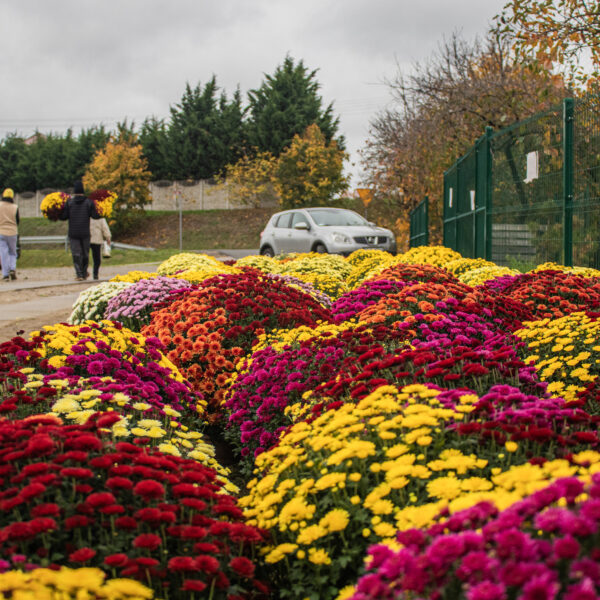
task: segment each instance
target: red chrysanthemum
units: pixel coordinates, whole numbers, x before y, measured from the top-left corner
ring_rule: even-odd
[[[96,551],[88,547],[85,547],[69,554],[69,561],[74,562],[84,563],[89,561],[96,555]]]
[[[146,534],[141,534],[136,537],[133,542],[133,546],[136,548],[142,548],[147,549],[152,551],[157,549],[161,545],[162,541],[159,535],[148,533]]]
[[[134,494],[138,495],[142,497],[146,500],[157,499],[164,497],[165,493],[165,489],[163,485],[157,481],[149,480],[143,480],[137,483],[133,489]]]

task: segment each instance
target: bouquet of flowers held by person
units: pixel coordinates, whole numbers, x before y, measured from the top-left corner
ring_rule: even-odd
[[[117,199],[117,194],[104,189],[97,189],[88,196],[93,201],[97,211],[101,217],[107,218],[111,216],[113,211],[113,206]]]
[[[59,192],[53,192],[45,196],[41,202],[40,209],[44,217],[52,221],[56,221],[58,220],[69,197],[69,195],[63,192],[57,191]]]

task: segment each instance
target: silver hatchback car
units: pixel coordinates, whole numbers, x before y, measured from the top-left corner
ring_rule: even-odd
[[[305,208],[285,211],[273,215],[260,236],[260,254],[267,256],[291,252],[305,252],[334,253],[348,255],[357,249],[381,249],[396,255],[396,240],[393,232],[388,229],[378,227],[352,210],[333,208]]]

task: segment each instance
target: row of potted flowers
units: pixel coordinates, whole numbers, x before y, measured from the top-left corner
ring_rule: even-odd
[[[542,590],[574,598],[597,593],[599,556],[592,552],[595,472],[600,471],[598,444],[596,312],[600,302],[600,272],[549,265],[523,275],[480,260],[464,259],[448,248],[417,248],[397,257],[364,250],[347,257],[315,255],[249,257],[228,265],[199,254],[175,255],[152,274],[136,272],[89,290],[76,303],[70,324],[46,329],[28,341],[17,338],[1,346],[7,447],[38,434],[50,439],[62,464],[67,444],[81,435],[92,436],[103,446],[66,468],[91,469],[94,486],[67,495],[68,479],[54,468],[39,473],[53,478],[40,497],[60,508],[55,528],[43,531],[45,545],[64,544],[67,517],[88,517],[80,541],[96,540],[65,555],[37,557],[40,564],[76,566],[70,555],[87,547],[85,564],[146,582],[161,597],[258,597],[270,593],[281,598],[535,597]],[[205,432],[224,434],[237,462],[233,474],[219,464]],[[498,559],[497,548],[506,544],[494,533],[507,521],[523,547]],[[561,519],[587,520],[587,529],[529,525],[560,509]],[[11,470],[5,478],[8,504],[32,478]],[[538,579],[510,577],[510,566],[527,555]],[[155,480],[164,490],[151,499],[135,492],[140,482]],[[5,552],[19,552],[29,559],[34,545],[26,539]],[[89,509],[87,495],[110,493],[106,503]],[[111,571],[106,554],[126,557]],[[575,547],[571,540],[575,530],[589,537]],[[140,523],[137,529],[119,528],[131,517]],[[103,527],[113,536],[95,537],[94,527]],[[532,515],[519,521],[513,515],[529,510]],[[23,451],[28,466],[39,458]],[[115,464],[100,466],[106,453]]]

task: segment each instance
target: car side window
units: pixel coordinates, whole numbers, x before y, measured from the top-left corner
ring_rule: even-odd
[[[277,228],[289,228],[290,226],[290,220],[292,213],[286,213],[279,216],[274,225]]]
[[[292,229],[297,223],[305,223],[310,227],[307,217],[302,213],[300,212],[294,212],[293,215],[291,225]]]

